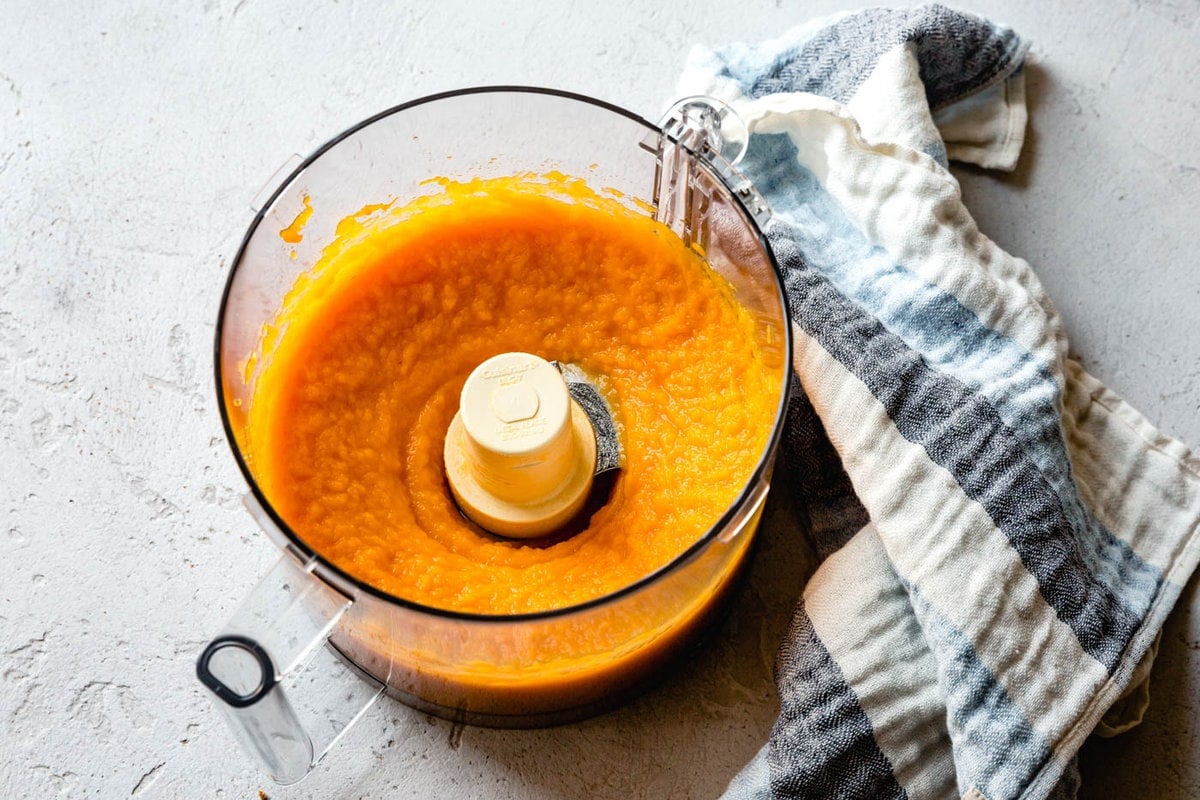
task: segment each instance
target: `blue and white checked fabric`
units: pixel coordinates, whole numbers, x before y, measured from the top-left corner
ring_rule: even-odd
[[[678,92],[716,96],[734,105],[752,132],[742,168],[774,209],[768,235],[785,276],[796,344],[794,366],[804,391],[793,398],[785,447],[786,466],[799,470],[811,540],[823,561],[807,584],[776,666],[781,711],[768,744],[730,786],[728,798],[1069,798],[1078,789],[1075,752],[1114,702],[1143,679],[1155,636],[1200,557],[1200,459],[1162,433],[1069,358],[1061,320],[1028,264],[1006,253],[981,233],[964,207],[948,158],[1008,170],[1015,164],[1025,132],[1024,43],[1012,30],[939,6],[851,13],[805,26],[772,42],[693,51]]]

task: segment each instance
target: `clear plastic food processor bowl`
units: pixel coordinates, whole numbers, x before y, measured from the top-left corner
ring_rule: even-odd
[[[497,86],[435,95],[390,109],[349,129],[305,159],[296,157],[281,170],[282,182],[265,192],[230,272],[216,331],[216,375],[223,423],[239,467],[250,486],[245,505],[283,555],[197,661],[197,672],[245,748],[281,784],[304,776],[354,721],[385,691],[414,707],[471,725],[527,727],[561,723],[605,710],[627,697],[713,622],[746,560],[767,493],[789,386],[791,340],[782,282],[759,227],[769,211],[733,165],[747,137],[735,115],[715,101],[693,98],[676,105],[660,126],[593,98],[542,89]],[[756,335],[779,390],[774,426],[754,472],[724,515],[700,540],[660,570],[612,594],[576,606],[523,615],[483,616],[424,607],[361,583],[316,553],[277,513],[247,458],[244,424],[253,402],[253,360],[288,291],[334,237],[337,224],[369,203],[409,200],[439,191],[430,178],[463,180],[552,171],[582,178],[638,212],[662,220],[732,285],[736,297],[756,321]],[[300,243],[283,241],[279,234],[304,210],[307,196],[313,210]]]

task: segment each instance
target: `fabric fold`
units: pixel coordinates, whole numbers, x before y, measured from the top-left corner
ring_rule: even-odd
[[[946,166],[951,158],[998,169],[1013,169],[1025,135],[1024,62],[1029,45],[1011,29],[939,5],[908,9],[871,9],[810,23],[765,44],[693,51],[678,91],[719,97],[737,109],[752,134],[741,167],[773,209],[767,235],[782,270],[792,311],[796,369],[803,391],[790,405],[785,462],[798,469],[809,533],[822,562],[806,587],[776,664],[781,713],[765,749],[728,788],[729,798],[1070,798],[1078,788],[1075,752],[1103,715],[1150,667],[1149,647],[1200,557],[1200,463],[1070,359],[1061,319],[1028,263],[1005,253],[977,229]]]

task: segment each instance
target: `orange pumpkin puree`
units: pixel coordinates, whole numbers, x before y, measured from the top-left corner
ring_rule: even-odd
[[[343,224],[317,264],[296,283],[274,325],[264,334],[247,428],[250,464],[274,507],[308,545],[351,575],[396,596],[432,607],[492,615],[533,612],[578,604],[622,589],[666,565],[705,534],[737,498],[759,461],[771,429],[780,392],[757,347],[751,318],[734,299],[729,286],[667,228],[576,181],[555,175],[443,184],[444,191],[399,209],[371,207]],[[626,459],[607,501],[573,537],[507,541],[486,533],[459,514],[445,481],[441,449],[466,376],[484,359],[510,350],[577,364],[600,380],[621,430]]]

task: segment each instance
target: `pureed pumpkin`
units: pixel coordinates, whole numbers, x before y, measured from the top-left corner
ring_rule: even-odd
[[[334,242],[291,290],[276,321],[264,333],[261,360],[247,366],[256,379],[245,439],[251,468],[282,519],[314,550],[363,583],[413,603],[468,615],[518,615],[580,605],[623,589],[664,567],[703,537],[735,502],[758,466],[774,425],[782,388],[759,349],[751,316],[737,303],[728,284],[666,227],[560,174],[441,184],[442,191],[401,208],[369,207],[340,225]],[[479,363],[508,350],[579,365],[599,380],[620,429],[626,459],[604,505],[566,535],[510,541],[484,531],[459,514],[447,485],[441,451],[465,379]],[[565,641],[560,629],[550,642],[526,635],[505,657],[546,667],[503,677],[485,665],[452,664],[454,674],[433,675],[418,652],[390,652],[396,670],[413,664],[412,693],[454,696],[454,703],[489,709],[489,691],[515,690],[518,711],[526,693],[563,693],[567,705],[604,689],[605,675],[657,661],[710,610],[744,553],[697,591],[695,602],[674,620],[644,628],[654,610],[630,608],[599,623],[593,618]],[[390,637],[376,630],[362,633],[378,649]]]

